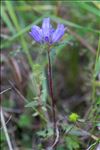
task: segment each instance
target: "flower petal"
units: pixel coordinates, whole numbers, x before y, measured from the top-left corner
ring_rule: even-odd
[[[42,29],[39,28],[41,27],[39,27],[35,25],[34,25],[31,30],[32,31],[28,33],[34,38],[34,40],[40,43],[42,42]]]
[[[45,18],[43,19],[42,28],[44,39],[44,41],[49,42],[50,34],[50,18]]]
[[[52,43],[58,42],[62,37],[64,34],[65,29],[63,24],[58,24],[57,28],[53,34],[52,37]]]
[[[52,35],[55,31],[54,27],[53,29],[52,27],[50,30],[50,36],[52,36]]]

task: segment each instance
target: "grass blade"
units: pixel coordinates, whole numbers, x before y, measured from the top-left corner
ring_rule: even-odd
[[[15,30],[6,12],[5,11],[3,6],[1,6],[1,15],[2,19],[7,26],[11,32],[12,33],[14,34],[15,32]]]
[[[77,3],[77,7],[78,6],[90,12],[99,17],[100,17],[100,10],[95,8],[95,7],[92,6],[84,2],[79,3],[81,2]]]
[[[90,31],[95,33],[100,34],[100,31],[92,28],[86,27],[84,27],[75,23],[71,22],[67,20],[65,20],[59,17],[52,15],[50,15],[50,16],[53,21],[58,23],[59,22],[65,24],[65,25],[73,27],[79,29],[86,31]]]

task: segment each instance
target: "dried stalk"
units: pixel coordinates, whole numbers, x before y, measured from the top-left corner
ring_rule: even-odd
[[[1,114],[1,121],[2,125],[6,138],[8,144],[9,150],[13,150],[12,146],[9,135],[7,129],[4,117],[3,113],[2,108],[0,108]]]

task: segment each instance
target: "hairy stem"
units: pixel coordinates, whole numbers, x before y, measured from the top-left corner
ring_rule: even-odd
[[[52,102],[52,110],[53,124],[53,128],[54,132],[53,130],[54,133],[53,137],[54,135],[54,141],[56,137],[56,119],[55,106],[55,101],[53,93],[53,87],[52,74],[51,60],[50,55],[50,46],[48,46],[48,72],[49,86],[50,94]]]

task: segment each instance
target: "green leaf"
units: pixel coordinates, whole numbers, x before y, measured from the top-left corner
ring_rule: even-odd
[[[95,68],[95,78],[100,72],[100,55],[96,63]]]
[[[1,139],[0,137],[0,142],[2,142],[6,140],[6,138],[4,132],[1,131],[1,136],[0,134]]]
[[[9,14],[12,20],[12,21],[14,24],[18,32],[19,29],[20,31],[19,23],[18,25],[17,17],[15,13],[14,7],[12,3],[12,1],[5,1],[7,10],[8,10],[8,14]]]
[[[84,27],[82,26],[73,22],[66,20],[63,19],[59,17],[52,15],[50,15],[51,19],[55,22],[59,22],[65,24],[65,25],[73,27],[79,29],[86,31],[90,31],[95,33],[100,34],[100,31],[98,30],[92,29],[94,28]]]
[[[19,126],[23,127],[27,127],[31,124],[30,117],[26,115],[22,114],[24,115],[21,115],[21,116],[18,123],[19,125]]]
[[[38,106],[38,101],[35,100],[25,105],[25,107],[32,107],[33,108]],[[37,99],[38,99],[38,97],[34,97]]]
[[[48,94],[47,87],[47,82],[45,78],[46,75],[44,71],[43,73],[44,79],[42,81],[42,90],[43,88],[42,92],[41,97],[43,104],[46,104]]]
[[[44,138],[47,138],[53,135],[53,132],[52,128],[47,128],[49,129],[42,130],[37,132],[37,135]]]
[[[66,144],[68,148],[68,150],[75,150],[79,148],[80,146],[78,138],[74,136],[68,136],[66,139]]]
[[[79,3],[81,2],[77,3],[77,7],[78,6],[94,14],[98,17],[100,17],[100,10],[98,9],[97,9],[91,5],[90,5],[87,3],[83,2]]]
[[[59,150],[64,150],[66,149],[62,146],[60,146],[56,149]]]
[[[39,21],[43,21],[41,20],[45,17],[43,16],[37,19],[31,24],[28,25],[24,28],[23,28],[13,36],[7,40],[3,42],[2,41],[1,48],[4,48],[10,45],[11,43],[12,45],[11,41],[12,42],[18,38],[22,35],[29,31],[31,28],[33,24],[37,24],[41,22]]]
[[[14,35],[15,31],[15,30],[12,24],[12,23],[9,18],[7,13],[5,11],[3,6],[1,6],[1,15],[2,19],[5,23],[9,29]]]

